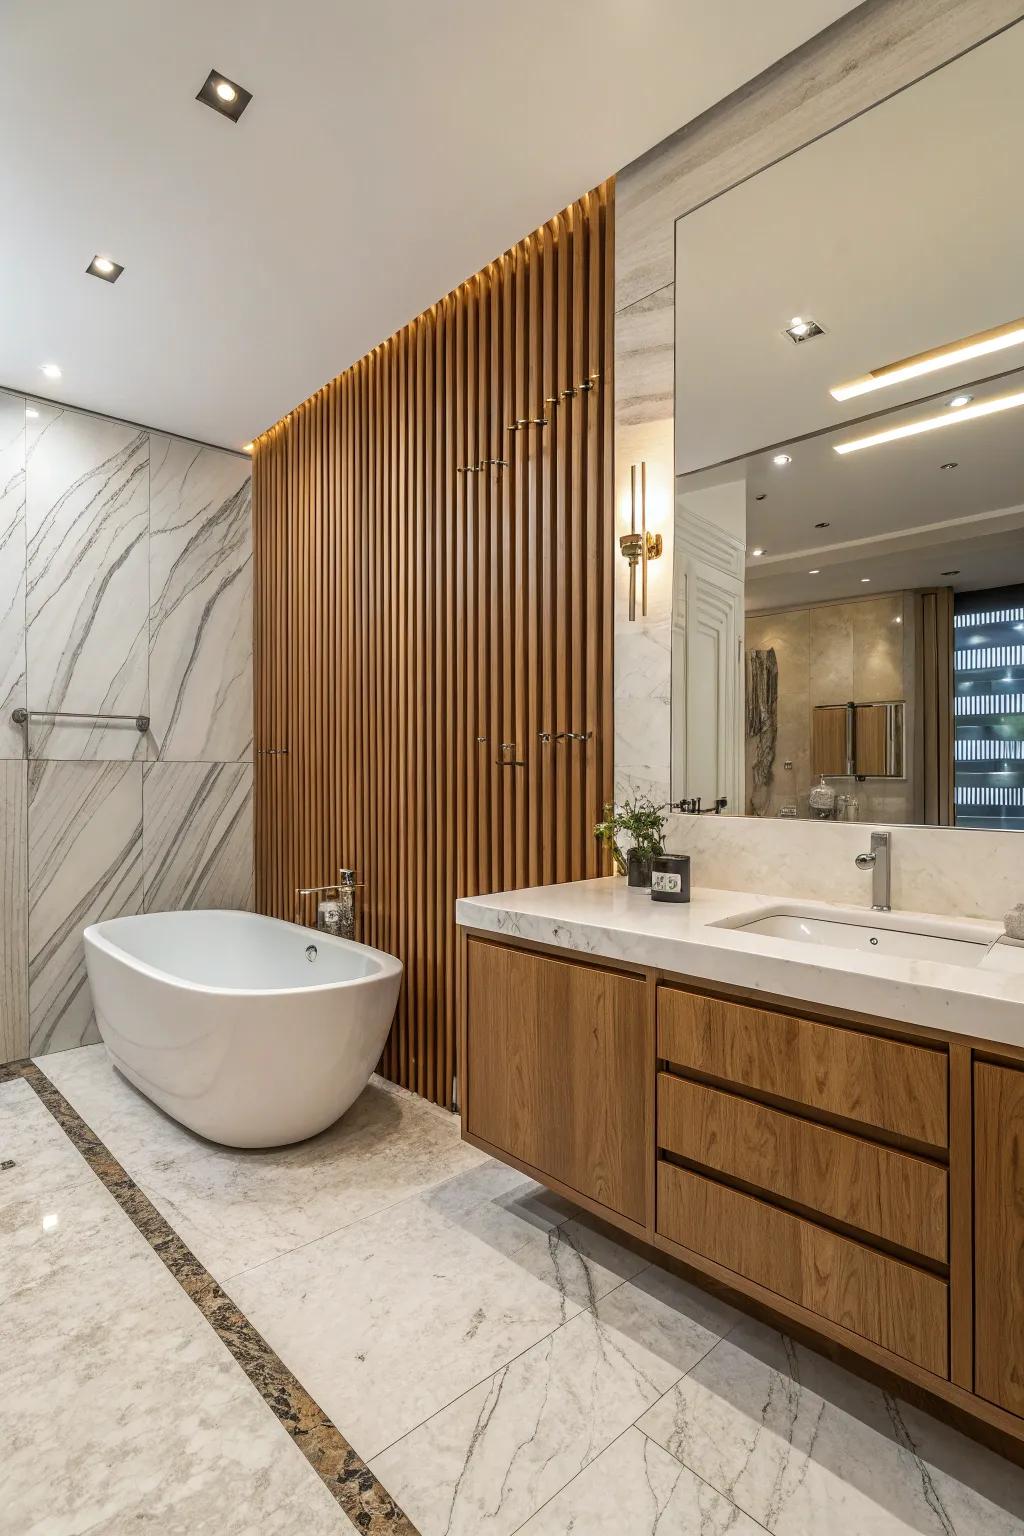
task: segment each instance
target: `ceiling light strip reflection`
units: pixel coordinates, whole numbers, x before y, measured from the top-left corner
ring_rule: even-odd
[[[834,451],[842,455],[935,430],[960,424],[1024,405],[1024,390],[1015,393],[976,403],[957,411],[911,421],[864,437],[833,445]]]
[[[1024,342],[1024,319],[1019,319],[996,328],[970,336],[961,341],[892,363],[851,381],[831,388],[830,393],[837,401],[843,401],[984,356]]]

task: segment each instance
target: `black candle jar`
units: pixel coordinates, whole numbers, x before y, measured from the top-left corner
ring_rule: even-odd
[[[688,855],[660,854],[653,858],[651,881],[651,896],[654,901],[685,903],[690,901],[690,859]]]

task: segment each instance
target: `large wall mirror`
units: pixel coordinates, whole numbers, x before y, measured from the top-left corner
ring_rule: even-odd
[[[1018,24],[915,85],[686,216],[676,226],[676,464],[672,663],[672,797],[728,800],[729,811],[746,815],[1024,829],[1024,89],[1024,24]]]

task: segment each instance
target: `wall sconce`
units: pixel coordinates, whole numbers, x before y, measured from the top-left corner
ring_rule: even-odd
[[[621,535],[619,540],[620,550],[630,567],[628,617],[631,622],[636,620],[636,571],[638,563],[641,568],[641,615],[646,617],[648,609],[648,562],[661,556],[663,549],[663,535],[648,532],[646,524],[646,461],[640,461],[640,529],[637,531],[637,464],[631,465],[631,529],[629,533]]]

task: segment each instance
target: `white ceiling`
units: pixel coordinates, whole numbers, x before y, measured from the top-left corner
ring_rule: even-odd
[[[919,394],[1020,364],[1021,348],[972,363],[959,376],[939,376],[837,403],[828,389],[879,366],[1024,315],[1024,95],[1024,23],[1018,25],[678,222],[676,248],[677,474],[714,463],[915,398]],[[783,331],[795,315],[812,316],[827,334],[795,346]]]
[[[233,447],[247,441],[409,319],[562,207],[854,6],[847,0],[616,0],[363,0],[102,0],[0,0],[0,384]],[[237,126],[192,99],[212,67],[243,84],[255,97]],[[97,251],[125,264],[115,287],[84,275],[84,268]],[[51,385],[38,370],[47,360],[60,363],[64,377]]]

